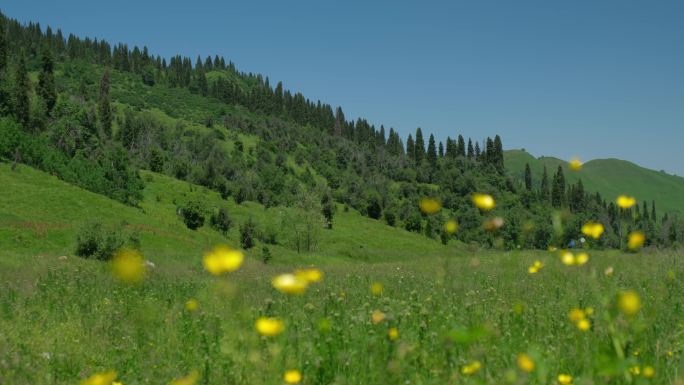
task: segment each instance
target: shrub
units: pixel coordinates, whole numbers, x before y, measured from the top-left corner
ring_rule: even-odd
[[[232,225],[232,220],[229,215],[228,211],[225,207],[221,207],[215,212],[211,215],[210,220],[210,226],[225,235],[228,233]]]
[[[140,248],[140,241],[136,232],[126,233],[123,223],[120,227],[111,230],[106,229],[100,222],[86,224],[78,233],[76,239],[76,255],[86,258],[106,261],[111,259],[117,250],[125,246],[128,246],[136,248]]]
[[[204,212],[203,208],[201,204],[198,200],[189,200],[181,209],[181,215],[186,226],[190,229],[195,230],[203,226],[205,221]]]
[[[387,225],[392,226],[394,227],[396,224],[396,216],[393,210],[386,210],[384,213],[384,218]]]
[[[267,246],[263,246],[262,251],[261,258],[262,256],[262,262],[267,265],[272,258],[272,255],[269,248]]]
[[[247,222],[243,223],[240,229],[240,239],[242,248],[246,249],[250,249],[255,245],[255,241],[257,230],[256,225],[250,217]]]

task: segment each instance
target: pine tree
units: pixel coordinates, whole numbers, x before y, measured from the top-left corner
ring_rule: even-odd
[[[41,59],[42,67],[39,76],[39,82],[37,92],[44,100],[48,115],[50,114],[56,102],[57,94],[55,87],[54,74],[54,66],[52,56],[47,44],[43,49],[41,55]]]
[[[469,160],[473,160],[475,155],[474,154],[474,150],[472,142],[472,141],[469,137],[467,148],[467,159]]]
[[[438,156],[437,158],[437,153],[435,140],[433,134],[431,134],[429,138],[427,152],[427,159],[430,164],[433,168],[436,167]]]
[[[493,146],[492,162],[501,175],[505,172],[504,163],[503,148],[501,139],[499,135],[496,135],[494,139]]]
[[[415,152],[416,154],[415,147],[416,147],[413,139],[410,133],[409,135],[406,142],[406,153],[409,159],[415,162],[416,158],[415,157]]]
[[[0,19],[0,77],[7,68],[8,48],[7,42],[5,34],[5,27],[4,23]]]
[[[444,156],[444,146],[442,142],[440,140],[438,147],[438,154],[439,158],[443,158]]]
[[[446,156],[451,158],[455,158],[456,156],[456,146],[454,141],[449,137],[447,137],[446,142]]]
[[[19,57],[16,70],[14,82],[15,83],[14,92],[14,111],[16,119],[20,122],[25,129],[29,129],[29,123],[30,119],[29,112],[29,105],[30,101],[29,98],[30,88],[25,59],[23,51]]]
[[[463,136],[459,134],[457,140],[456,150],[456,154],[457,156],[466,157],[466,153],[465,144]]]
[[[420,164],[425,157],[425,145],[421,128],[420,127],[416,129],[415,148],[415,160],[416,164]]]
[[[476,161],[480,161],[481,159],[482,153],[478,142],[476,142],[475,145],[475,149],[474,158]]]
[[[653,222],[655,222],[657,221],[656,208],[655,204],[655,200],[653,200],[652,203],[651,214],[651,218]]]
[[[5,28],[4,24],[0,19],[0,115],[4,115],[10,111],[11,109],[10,97],[6,88],[7,84],[7,42],[5,38]]]
[[[540,188],[540,197],[541,197],[543,201],[548,201],[550,194],[550,190],[548,176],[547,169],[545,165],[544,166],[543,171]]]
[[[201,95],[206,96],[208,93],[208,84],[206,76],[204,71],[201,67],[197,72],[198,82],[198,87]],[[202,63],[200,62],[198,61],[198,63]]]
[[[553,207],[560,208],[563,204],[565,200],[565,187],[566,189],[564,174],[561,166],[559,165],[556,173],[554,176],[552,189],[551,194],[551,202]]]
[[[103,75],[101,79],[99,100],[98,107],[98,115],[102,131],[105,137],[110,138],[112,133],[112,114],[110,102],[110,97],[109,93],[110,89],[110,78],[109,69],[105,68]]]
[[[524,176],[525,186],[527,191],[531,191],[532,189],[532,175],[529,163],[526,163],[525,168],[525,172]]]

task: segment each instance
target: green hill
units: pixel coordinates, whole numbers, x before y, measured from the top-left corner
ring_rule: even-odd
[[[538,185],[545,165],[551,177],[560,164],[563,168],[568,182],[575,183],[581,179],[587,191],[594,192],[599,191],[606,200],[614,200],[619,194],[626,194],[636,197],[639,202],[646,200],[650,206],[652,200],[656,201],[658,211],[663,212],[676,212],[680,214],[684,213],[684,178],[644,168],[628,161],[616,159],[597,159],[586,162],[580,171],[570,171],[565,161],[552,157],[544,157],[536,158],[522,150],[509,150],[504,153],[506,169],[509,174],[518,178],[522,178],[524,174],[525,163],[529,163],[533,176],[533,183]]]

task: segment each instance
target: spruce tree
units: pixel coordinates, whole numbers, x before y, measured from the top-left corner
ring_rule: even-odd
[[[494,139],[493,146],[492,162],[501,175],[505,172],[504,163],[504,158],[501,138],[497,134]]]
[[[19,55],[14,82],[15,83],[14,90],[14,111],[16,119],[20,122],[25,129],[29,129],[29,123],[30,119],[29,112],[29,107],[30,101],[29,99],[30,85],[28,77],[24,54],[23,52]]]
[[[560,208],[563,204],[565,200],[565,180],[562,168],[559,164],[556,174],[554,176],[552,189],[551,194],[551,202],[553,207]]]
[[[476,142],[475,145],[475,150],[474,157],[476,161],[480,161],[481,159],[482,153],[478,142]]]
[[[9,94],[6,88],[7,84],[7,42],[5,38],[5,28],[4,24],[0,19],[0,115],[4,115],[8,113],[11,109],[10,98]]]
[[[550,189],[547,170],[546,166],[544,165],[543,171],[540,188],[540,197],[541,197],[543,201],[548,201],[550,194]]]
[[[201,95],[206,96],[208,93],[208,84],[205,72],[202,68],[197,69],[198,75],[197,73],[198,81],[198,87]]]
[[[105,137],[110,138],[112,133],[112,114],[110,102],[110,97],[109,93],[110,89],[110,78],[109,69],[105,68],[103,75],[101,79],[99,100],[98,107],[98,116],[102,131]]]
[[[37,92],[44,100],[48,115],[50,114],[56,102],[57,95],[54,78],[54,65],[51,53],[46,44],[41,53],[41,65],[42,63],[41,71],[39,75],[39,82]]]
[[[444,146],[442,142],[440,140],[438,147],[438,154],[439,158],[443,158],[444,156]]]
[[[456,146],[453,140],[449,137],[447,137],[446,142],[446,156],[451,158],[455,158],[456,156]]]
[[[656,209],[655,203],[655,200],[652,200],[651,216],[651,220],[654,222],[658,221],[657,220]]]
[[[469,160],[473,160],[475,155],[474,154],[474,150],[472,142],[472,141],[469,137],[467,148],[467,159]]]
[[[7,68],[8,48],[7,41],[5,35],[5,27],[4,23],[0,19],[0,77],[5,72]]]
[[[436,167],[438,157],[437,156],[437,152],[435,140],[433,134],[431,134],[429,138],[427,152],[427,159],[430,164],[433,168]]]
[[[417,164],[420,164],[425,157],[425,145],[421,128],[420,127],[416,129],[415,148],[415,160]]]
[[[413,139],[410,133],[409,135],[406,142],[406,153],[409,159],[415,162],[416,161],[415,154],[416,153],[415,148],[416,147]]]
[[[466,157],[466,153],[465,144],[463,136],[459,134],[457,140],[456,150],[456,154],[457,156]]]
[[[525,172],[524,176],[525,186],[527,191],[531,191],[532,189],[532,175],[529,163],[526,163],[525,168]]]

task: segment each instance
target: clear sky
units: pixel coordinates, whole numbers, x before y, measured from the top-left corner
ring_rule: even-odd
[[[576,155],[584,160],[613,157],[630,160],[647,167],[684,176],[684,1],[574,0],[524,0],[416,1],[328,0],[162,1],[53,1],[3,0],[0,11],[21,21],[36,21],[70,33],[149,47],[152,52],[167,57],[178,53],[192,57],[219,54],[235,62],[240,70],[261,73],[312,99],[342,106],[348,118],[362,116],[375,124],[395,127],[404,138],[418,126],[442,139],[459,134],[476,139],[501,134],[505,148],[525,148],[535,156],[550,155],[566,159]]]

